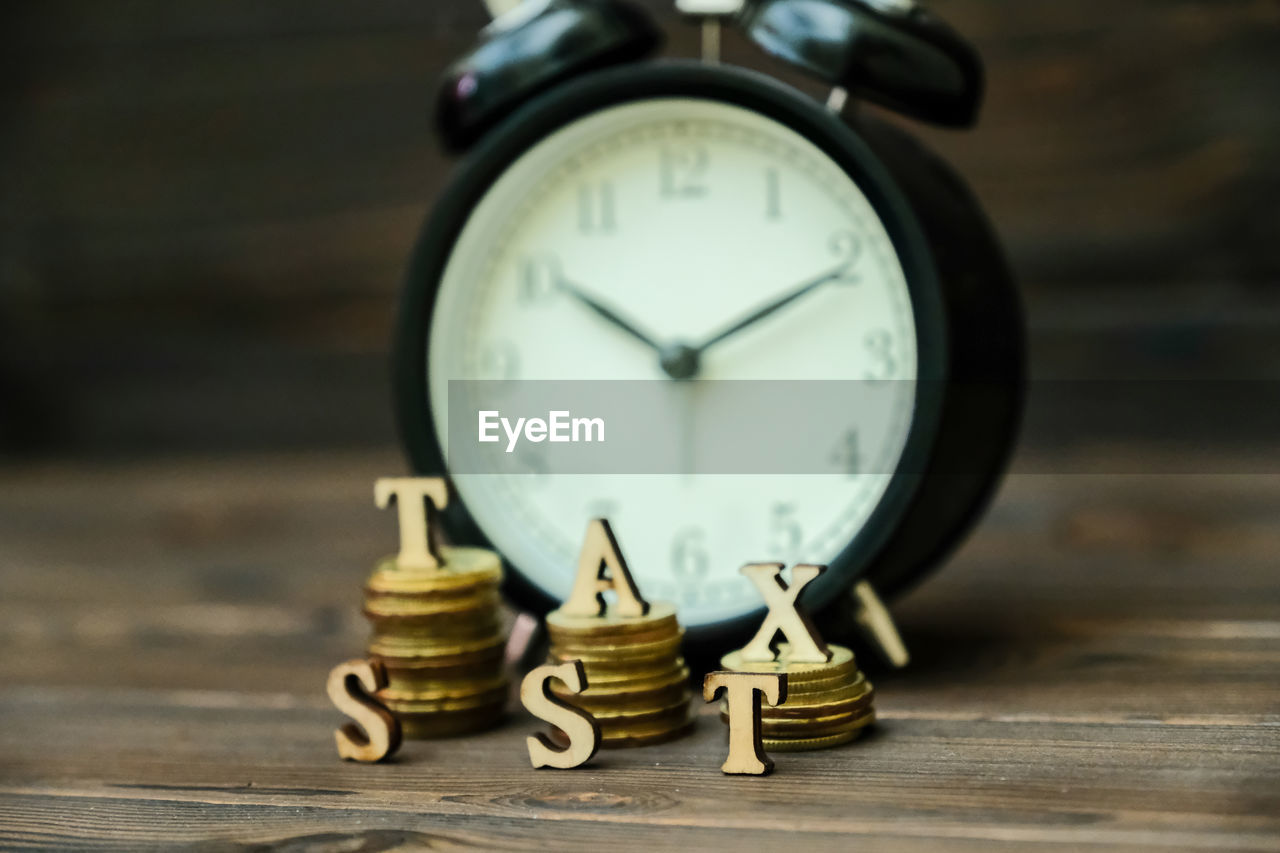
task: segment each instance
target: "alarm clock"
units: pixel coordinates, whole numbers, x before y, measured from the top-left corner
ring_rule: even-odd
[[[607,475],[452,472],[455,495],[440,522],[454,541],[496,548],[506,562],[505,593],[516,607],[543,614],[568,594],[588,520],[606,515],[646,596],[675,601],[693,651],[711,654],[745,638],[762,617],[761,602],[738,568],[752,562],[818,563],[830,569],[805,590],[805,604],[837,634],[848,624],[854,584],[888,598],[902,592],[940,563],[978,518],[1006,464],[1021,411],[1024,362],[1022,319],[1014,284],[988,220],[955,172],[896,124],[856,108],[865,101],[923,122],[962,128],[976,120],[984,82],[977,54],[953,29],[914,3],[885,0],[767,0],[727,4],[722,18],[782,64],[832,87],[826,102],[768,75],[713,60],[655,59],[662,35],[643,10],[622,0],[528,0],[489,25],[477,46],[448,69],[434,105],[439,138],[462,159],[421,232],[404,283],[394,350],[394,383],[399,429],[412,466],[423,475],[448,474],[449,383],[454,380],[644,380],[694,384],[714,380],[871,380],[884,382],[889,415],[872,424],[821,423],[770,436],[776,442],[830,442],[828,473]]]

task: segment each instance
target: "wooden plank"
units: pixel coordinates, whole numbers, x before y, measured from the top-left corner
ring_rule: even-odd
[[[1015,476],[1007,482],[987,522],[947,569],[894,607],[915,659],[901,674],[874,670],[881,722],[872,736],[843,750],[776,756],[778,774],[765,782],[722,777],[723,729],[708,705],[691,739],[637,751],[606,752],[584,771],[557,773],[529,769],[522,739],[535,724],[519,711],[499,730],[473,738],[408,745],[391,766],[359,767],[337,761],[329,732],[339,721],[321,689],[329,666],[358,652],[365,638],[356,589],[374,558],[394,546],[394,519],[371,508],[371,477],[400,470],[395,453],[349,453],[40,466],[9,472],[0,506],[0,719],[0,847],[68,846],[130,849],[219,844],[329,845],[460,844],[520,848],[554,831],[566,849],[690,845],[720,848],[773,842],[823,849],[924,849],[1280,849],[1280,593],[1275,590],[1273,518],[1280,476]]]
[[[327,734],[335,714],[318,702],[261,702],[243,694],[41,691],[23,696],[9,689],[0,695],[6,768],[0,774],[6,846],[36,827],[55,827],[68,838],[160,843],[211,838],[277,842],[293,833],[350,832],[359,824],[415,831],[421,826],[444,827],[511,842],[538,834],[534,827],[551,820],[580,844],[603,832],[638,846],[661,836],[723,848],[739,839],[788,833],[800,843],[832,846],[840,837],[910,846],[936,840],[1103,846],[1274,849],[1280,818],[1266,809],[1280,797],[1280,718],[1273,716],[1228,725],[965,720],[897,715],[888,708],[874,737],[845,749],[778,757],[778,773],[769,784],[748,784],[719,776],[723,733],[713,714],[703,713],[694,737],[666,746],[602,754],[594,766],[572,774],[531,771],[519,748],[532,720],[523,716],[497,731],[464,740],[409,744],[395,765],[367,767],[338,762]]]

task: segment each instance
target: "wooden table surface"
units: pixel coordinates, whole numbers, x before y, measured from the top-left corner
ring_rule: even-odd
[[[1280,518],[1280,475],[1019,475],[1009,479],[983,526],[944,571],[893,607],[915,660],[904,673],[876,673],[880,724],[866,740],[835,751],[776,755],[776,775],[765,779],[722,777],[723,728],[706,708],[692,737],[669,745],[601,754],[589,768],[568,772],[530,770],[522,741],[536,724],[519,710],[503,728],[471,739],[408,743],[393,764],[366,767],[337,760],[330,733],[340,719],[322,693],[328,667],[361,652],[365,631],[357,592],[374,559],[394,542],[394,520],[371,505],[371,480],[402,468],[391,451],[133,463],[49,464],[4,472],[0,507],[0,848],[74,847],[329,850],[369,851],[426,846],[615,848],[940,849],[1280,849]],[[1222,470],[1250,470],[1245,458]]]

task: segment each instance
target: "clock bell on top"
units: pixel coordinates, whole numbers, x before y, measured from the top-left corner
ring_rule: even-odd
[[[983,69],[978,53],[951,26],[912,0],[677,0],[676,8],[687,16],[712,21],[733,20],[754,42],[771,55],[835,87],[840,106],[847,95],[860,98],[917,119],[946,126],[968,127],[975,122],[983,95]],[[482,32],[478,45],[448,67],[436,93],[436,129],[447,150],[460,153],[529,98],[573,76],[614,65],[642,60],[656,53],[664,38],[645,10],[625,0],[526,0],[512,4],[489,1],[497,15]]]
[[[663,37],[644,10],[621,0],[526,0],[496,17],[481,33],[479,44],[447,68],[436,95],[436,129],[447,150],[461,152],[532,96],[572,76],[613,65],[639,60],[657,51]]]
[[[747,36],[766,52],[853,97],[871,102],[916,119],[945,126],[968,127],[975,123],[983,96],[984,80],[981,60],[972,46],[942,20],[912,0],[754,0],[744,5],[739,21]]]

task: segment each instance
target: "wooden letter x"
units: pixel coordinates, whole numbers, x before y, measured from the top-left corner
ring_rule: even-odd
[[[786,661],[822,663],[831,659],[831,653],[804,612],[799,608],[797,600],[804,587],[826,570],[825,566],[801,564],[793,568],[791,586],[787,586],[780,575],[783,565],[777,562],[745,565],[740,571],[754,583],[769,609],[759,631],[741,651],[743,660],[751,662],[774,661],[777,657],[772,644],[776,634],[781,631],[789,644]]]
[[[400,568],[415,569],[435,569],[441,565],[434,520],[435,512],[447,506],[448,494],[445,482],[442,478],[381,478],[375,482],[375,503],[383,510],[394,500],[397,505],[400,535],[400,549],[396,563]]]
[[[712,702],[721,691],[725,692],[728,709],[729,753],[721,769],[723,773],[734,775],[766,775],[772,771],[774,764],[763,751],[762,730],[761,697],[773,707],[785,702],[787,693],[787,676],[783,673],[759,673],[719,671],[706,674],[703,684],[703,693],[705,701]]]
[[[561,607],[560,612],[566,615],[591,617],[603,615],[605,611],[604,592],[611,589],[617,593],[616,613],[621,617],[634,618],[645,616],[649,611],[649,604],[641,595],[631,575],[607,519],[594,519],[590,522],[580,555],[577,574],[571,594]]]

